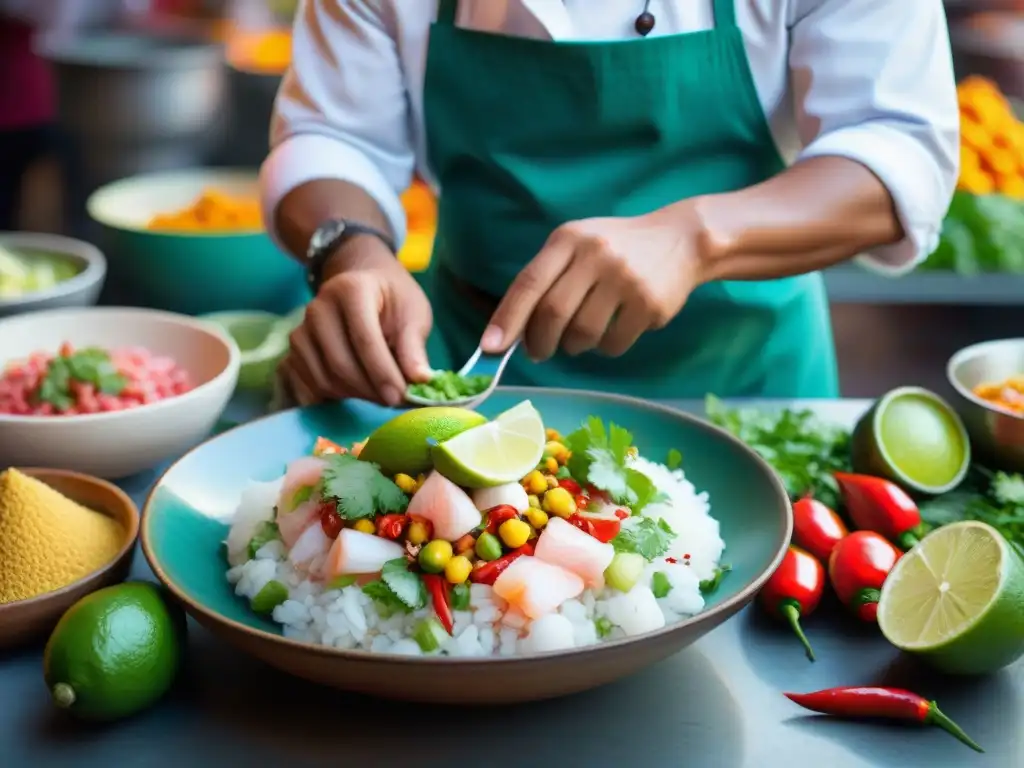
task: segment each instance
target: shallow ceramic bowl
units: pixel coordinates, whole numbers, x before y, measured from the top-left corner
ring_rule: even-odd
[[[955,405],[960,413],[970,436],[973,450],[980,460],[992,466],[1019,472],[1024,471],[1024,417],[997,407],[974,394],[973,388],[980,384],[1001,382],[1013,376],[1024,376],[1024,337],[985,342],[966,347],[953,355],[947,363],[947,377],[956,394]]]
[[[157,232],[146,228],[154,215],[187,208],[204,190],[213,189],[235,196],[259,196],[256,171],[221,169],[197,169],[134,176],[102,187],[91,195],[86,205],[90,216],[101,225],[104,250],[109,261],[111,287],[118,295],[130,298],[133,304],[189,314],[201,314],[232,310],[260,310],[283,315],[310,299],[303,268],[276,247],[265,231]]]
[[[99,296],[105,280],[107,269],[106,261],[103,255],[94,245],[78,240],[49,234],[20,232],[0,232],[0,246],[30,257],[34,251],[60,257],[77,266],[79,271],[72,277],[46,290],[29,293],[13,298],[0,298],[0,318],[31,311],[66,307],[89,306],[95,304]]]
[[[39,312],[0,320],[0,369],[10,362],[22,359],[39,350],[54,353],[65,340],[77,348],[96,346],[107,348],[142,346],[154,353],[170,356],[190,373],[195,389],[182,395],[124,411],[74,416],[16,416],[0,414],[0,466],[47,466],[78,471],[107,478],[122,478],[148,469],[198,443],[208,435],[230,399],[237,380],[240,357],[237,345],[225,334],[194,318],[146,309],[96,307]]]
[[[202,316],[201,319],[212,323],[226,332],[235,340],[241,351],[241,360],[238,387],[245,390],[271,390],[278,365],[289,350],[289,335],[301,319],[296,316],[283,317],[269,313],[256,311],[219,312]]]
[[[101,588],[123,581],[129,572],[139,527],[139,514],[135,505],[127,495],[113,484],[79,473],[50,469],[26,468],[21,471],[45,483],[68,498],[90,509],[107,515],[119,521],[124,529],[124,541],[115,559],[98,570],[63,588],[29,599],[7,604],[0,604],[0,650],[21,646],[40,638],[50,631],[69,608],[83,597]]]
[[[338,404],[278,413],[219,435],[176,462],[157,483],[145,505],[141,535],[143,551],[156,576],[183,602],[190,615],[239,649],[292,674],[338,688],[411,701],[493,704],[545,699],[597,687],[636,672],[689,645],[746,606],[779,563],[790,540],[792,521],[790,504],[778,477],[755,453],[727,433],[693,416],[638,400],[595,393],[501,387],[479,410],[492,417],[529,397],[550,427],[571,432],[591,413],[631,429],[642,455],[661,461],[672,448],[682,451],[687,478],[708,493],[727,547],[725,559],[734,567],[703,613],[653,633],[581,649],[511,658],[416,658],[332,649],[283,638],[275,624],[252,613],[247,602],[235,596],[225,577],[227,566],[220,549],[242,489],[251,481],[268,481],[280,476],[287,461],[308,454],[318,434],[346,443],[362,439],[396,412],[363,403]]]

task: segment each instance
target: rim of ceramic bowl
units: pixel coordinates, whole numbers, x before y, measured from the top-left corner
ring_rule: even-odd
[[[100,423],[127,417],[140,412],[151,413],[161,409],[173,408],[196,399],[204,392],[218,385],[226,377],[237,376],[240,367],[241,353],[235,341],[223,331],[198,319],[168,311],[130,307],[89,307],[85,308],[64,308],[37,312],[0,319],[0,330],[11,324],[63,315],[100,314],[136,316],[140,315],[154,319],[161,319],[216,339],[228,352],[228,362],[215,376],[185,393],[120,411],[56,416],[45,416],[0,414],[0,424],[18,424],[43,423],[56,425],[74,423]],[[0,359],[0,367],[8,361]]]
[[[1013,418],[1019,420],[1024,420],[1024,415],[1000,407],[978,396],[961,382],[956,372],[965,362],[978,356],[992,349],[997,349],[1004,346],[1018,345],[1024,347],[1024,337],[1012,337],[1008,338],[985,341],[970,345],[959,350],[950,357],[946,366],[946,375],[948,381],[958,394],[968,401],[983,408],[992,413]]]
[[[63,236],[44,233],[0,231],[0,246],[45,251],[53,255],[63,257],[84,266],[80,272],[44,291],[36,291],[12,298],[0,298],[0,309],[12,309],[29,306],[40,301],[66,297],[96,283],[105,277],[107,270],[106,258],[96,246],[84,241]]]
[[[138,507],[130,497],[117,485],[94,476],[71,470],[64,470],[39,467],[13,467],[19,471],[38,478],[45,483],[44,477],[62,477],[84,481],[101,488],[110,493],[127,512],[130,524],[126,532],[125,540],[118,552],[110,561],[73,582],[57,589],[46,592],[34,597],[0,605],[0,615],[7,611],[44,603],[77,590],[86,582],[111,569],[129,553],[138,539],[141,528],[141,516]]]
[[[668,406],[634,397],[598,391],[511,386],[497,388],[501,393],[526,397],[545,395],[593,398],[658,413],[670,418],[685,421],[730,443],[741,450],[766,477],[784,503],[781,510],[784,534],[776,544],[776,552],[768,566],[735,595],[697,614],[654,631],[635,636],[605,641],[585,647],[506,657],[415,657],[351,649],[340,649],[296,640],[249,626],[209,609],[186,594],[167,576],[156,559],[149,542],[150,509],[157,491],[166,476],[194,452],[224,434],[278,416],[285,411],[265,415],[216,435],[185,453],[165,470],[150,489],[143,506],[139,539],[144,556],[156,577],[190,610],[214,623],[294,650],[319,656],[399,665],[443,665],[514,664],[529,660],[586,655],[598,656],[635,643],[667,635],[732,611],[755,597],[783,560],[792,536],[793,526],[792,506],[782,480],[764,459],[732,434],[702,418]]]
[[[265,226],[259,229],[182,231],[149,229],[145,224],[128,222],[117,217],[118,205],[108,202],[109,198],[125,194],[139,187],[172,183],[197,182],[197,188],[192,196],[198,196],[207,186],[214,186],[219,182],[258,185],[259,176],[257,171],[241,167],[196,167],[169,171],[160,171],[129,176],[101,186],[88,196],[85,207],[90,218],[102,225],[118,231],[168,238],[189,239],[202,238],[261,237],[268,235]]]
[[[45,59],[57,66],[92,69],[102,71],[133,71],[169,68],[185,69],[192,68],[219,68],[223,60],[223,49],[220,44],[188,30],[180,29],[163,32],[129,31],[97,31],[69,36],[58,33],[44,36],[38,48]]]

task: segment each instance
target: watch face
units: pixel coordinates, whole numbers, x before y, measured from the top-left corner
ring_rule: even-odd
[[[311,238],[307,255],[308,258],[312,259],[322,250],[331,246],[344,232],[346,228],[345,222],[341,221],[330,221],[320,226],[314,233]]]

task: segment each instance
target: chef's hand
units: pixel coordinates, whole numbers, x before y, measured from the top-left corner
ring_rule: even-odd
[[[571,356],[595,349],[609,356],[621,356],[648,330],[662,328],[679,313],[692,290],[699,284],[701,239],[695,216],[677,206],[642,216],[625,218],[594,218],[567,223],[555,230],[537,256],[518,275],[495,312],[481,342],[486,352],[499,353],[521,336],[529,356],[537,362],[551,357],[559,346]]]
[[[427,380],[430,374],[426,351],[426,340],[432,327],[432,313],[428,299],[415,280],[378,239],[367,236],[353,239],[329,261],[322,287],[306,309],[304,321],[291,335],[289,353],[282,365],[285,382],[301,406],[332,399],[358,398],[393,405],[401,403],[407,382]]]

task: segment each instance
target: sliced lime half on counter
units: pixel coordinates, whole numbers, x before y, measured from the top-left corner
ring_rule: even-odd
[[[916,655],[942,671],[960,674],[981,674],[995,671],[1011,664],[1024,654],[1024,561],[995,529],[983,523],[970,521],[952,524],[934,531],[899,560],[885,582],[878,607],[878,623],[883,634],[896,648]]]
[[[876,401],[857,423],[851,441],[851,459],[855,472],[885,477],[912,491],[936,495],[949,491],[962,481],[970,465],[971,451],[967,432],[958,414],[945,400],[928,390],[916,387],[903,387],[891,391]]]

